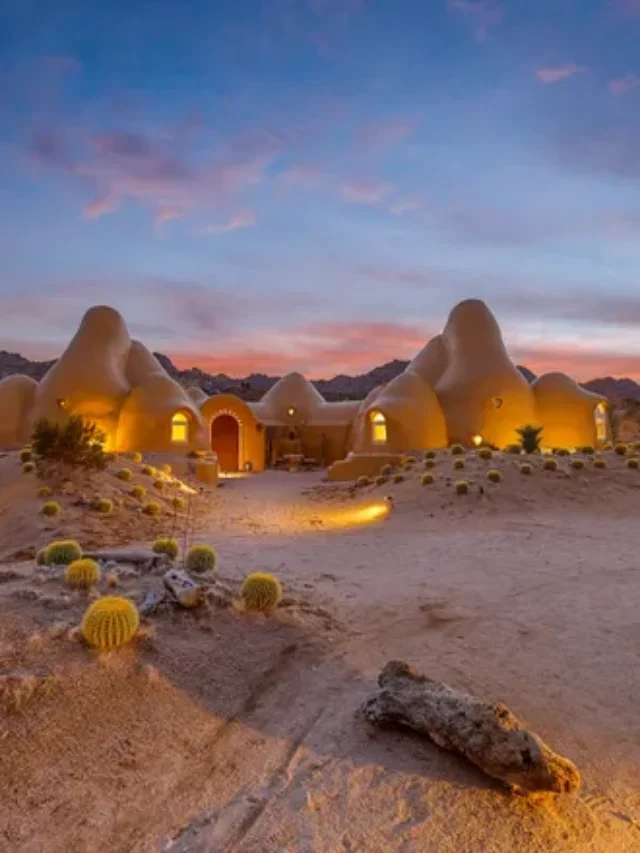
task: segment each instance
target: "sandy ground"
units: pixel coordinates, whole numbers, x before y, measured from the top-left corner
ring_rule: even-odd
[[[222,588],[236,589],[247,571],[263,569],[279,574],[289,598],[273,617],[251,617],[218,605],[196,612],[162,611],[152,619],[156,637],[102,659],[70,640],[58,624],[76,624],[87,601],[53,581],[37,584],[32,562],[7,563],[0,578],[1,669],[56,672],[52,690],[2,717],[0,771],[0,849],[52,853],[94,851],[299,853],[415,853],[556,853],[629,853],[640,850],[640,679],[638,665],[640,634],[637,533],[640,475],[611,454],[607,471],[573,471],[561,460],[561,472],[521,475],[518,461],[505,455],[488,463],[468,459],[466,471],[452,473],[450,457],[437,460],[435,485],[422,487],[418,469],[402,483],[360,489],[320,483],[320,475],[274,473],[227,481],[211,500],[208,522],[190,540],[216,544]],[[356,714],[386,660],[402,658],[430,675],[486,698],[503,700],[556,750],[575,760],[584,777],[580,795],[532,801],[511,795],[461,760],[412,735],[371,730]],[[160,579],[122,572],[120,591],[137,599]],[[365,522],[386,495],[394,496],[389,517]],[[472,484],[469,496],[455,497],[450,482],[463,476]],[[484,478],[488,466],[502,469],[504,482],[490,487]]]

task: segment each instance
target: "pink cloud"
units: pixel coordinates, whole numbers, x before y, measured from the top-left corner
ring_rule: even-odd
[[[237,213],[230,217],[225,223],[208,225],[201,229],[198,233],[205,235],[212,235],[228,233],[237,230],[247,228],[256,223],[255,214],[249,210],[245,210]]]
[[[413,118],[398,118],[390,120],[367,124],[360,129],[356,138],[359,145],[369,148],[387,148],[402,142],[412,134],[417,126],[417,120]]]
[[[548,85],[557,83],[561,81],[586,72],[587,68],[584,66],[569,63],[562,66],[537,69],[535,73],[538,80],[543,83]]]
[[[341,193],[343,200],[353,204],[368,206],[373,206],[381,203],[388,197],[392,189],[391,185],[368,179],[351,179],[343,182],[341,186]]]
[[[633,73],[629,73],[620,78],[611,80],[609,83],[609,89],[614,95],[619,96],[639,87],[640,87],[640,77]]]
[[[86,205],[83,211],[83,217],[89,220],[98,218],[106,214],[111,213],[117,210],[119,206],[119,198],[109,193],[106,193]]]
[[[495,0],[448,0],[448,5],[451,11],[470,22],[473,29],[476,40],[483,42],[488,38],[490,31],[501,23],[504,17],[504,10],[501,4]]]

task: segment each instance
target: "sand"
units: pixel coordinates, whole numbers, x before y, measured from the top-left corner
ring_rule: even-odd
[[[573,471],[560,459],[561,472],[521,475],[518,460],[505,456],[486,463],[474,459],[454,475],[449,458],[438,459],[434,486],[420,486],[421,470],[408,473],[406,482],[362,489],[321,483],[321,475],[276,473],[227,480],[211,499],[209,517],[191,539],[216,544],[222,587],[236,590],[247,571],[266,569],[280,576],[289,600],[271,617],[252,617],[216,605],[201,612],[162,611],[151,620],[156,636],[108,657],[98,657],[50,626],[59,621],[76,624],[87,601],[69,593],[56,580],[35,584],[32,562],[6,563],[0,589],[2,670],[54,670],[58,676],[51,692],[2,717],[0,773],[0,849],[15,851],[151,851],[267,853],[383,853],[630,852],[640,850],[640,738],[638,656],[640,633],[637,536],[640,475],[609,454],[607,471]],[[502,699],[555,749],[575,761],[584,776],[580,795],[535,800],[512,796],[462,760],[408,734],[371,730],[355,713],[390,658],[402,658],[431,676],[488,699]],[[157,578],[122,575],[120,591],[137,599]],[[385,495],[393,495],[393,508],[387,518],[362,524],[367,508],[381,505]],[[462,475],[471,482],[471,495],[456,498],[450,484]],[[503,470],[503,483],[489,487],[484,477],[488,466]]]

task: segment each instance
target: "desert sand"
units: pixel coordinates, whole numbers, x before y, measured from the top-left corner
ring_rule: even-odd
[[[0,716],[0,849],[25,853],[159,851],[239,853],[396,853],[631,853],[640,849],[640,677],[640,594],[637,540],[640,474],[609,453],[607,470],[574,470],[560,457],[558,473],[542,471],[539,457],[530,476],[520,474],[519,459],[501,454],[488,463],[468,455],[465,472],[453,472],[451,457],[439,452],[433,485],[421,486],[421,465],[406,473],[404,483],[362,487],[322,483],[322,474],[275,473],[227,480],[215,493],[203,495],[188,541],[213,543],[218,551],[218,597],[200,610],[162,609],[145,623],[154,633],[117,653],[99,657],[69,637],[86,606],[86,594],[70,593],[58,579],[44,579],[23,551],[75,530],[80,540],[148,544],[169,522],[146,519],[123,506],[111,517],[97,519],[65,505],[59,521],[45,521],[36,514],[35,483],[13,476],[15,456],[0,460],[0,491],[4,562],[0,569],[0,661],[3,672],[55,673],[51,688]],[[461,759],[407,733],[373,730],[356,714],[386,661],[401,658],[434,678],[487,699],[502,700],[557,751],[572,759],[583,773],[579,795],[533,798],[514,796]],[[286,598],[273,616],[250,616],[223,605],[250,570],[273,571],[284,583]],[[118,591],[138,600],[161,579],[122,569]],[[464,475],[471,494],[457,498],[451,483]],[[484,477],[489,466],[503,471],[503,482],[491,486]],[[386,495],[394,497],[390,513],[384,514]]]

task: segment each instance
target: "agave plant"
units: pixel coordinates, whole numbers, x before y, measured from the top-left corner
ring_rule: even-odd
[[[542,428],[534,425],[528,424],[516,430],[516,431],[520,437],[520,445],[523,451],[528,454],[536,453],[540,451]]]

